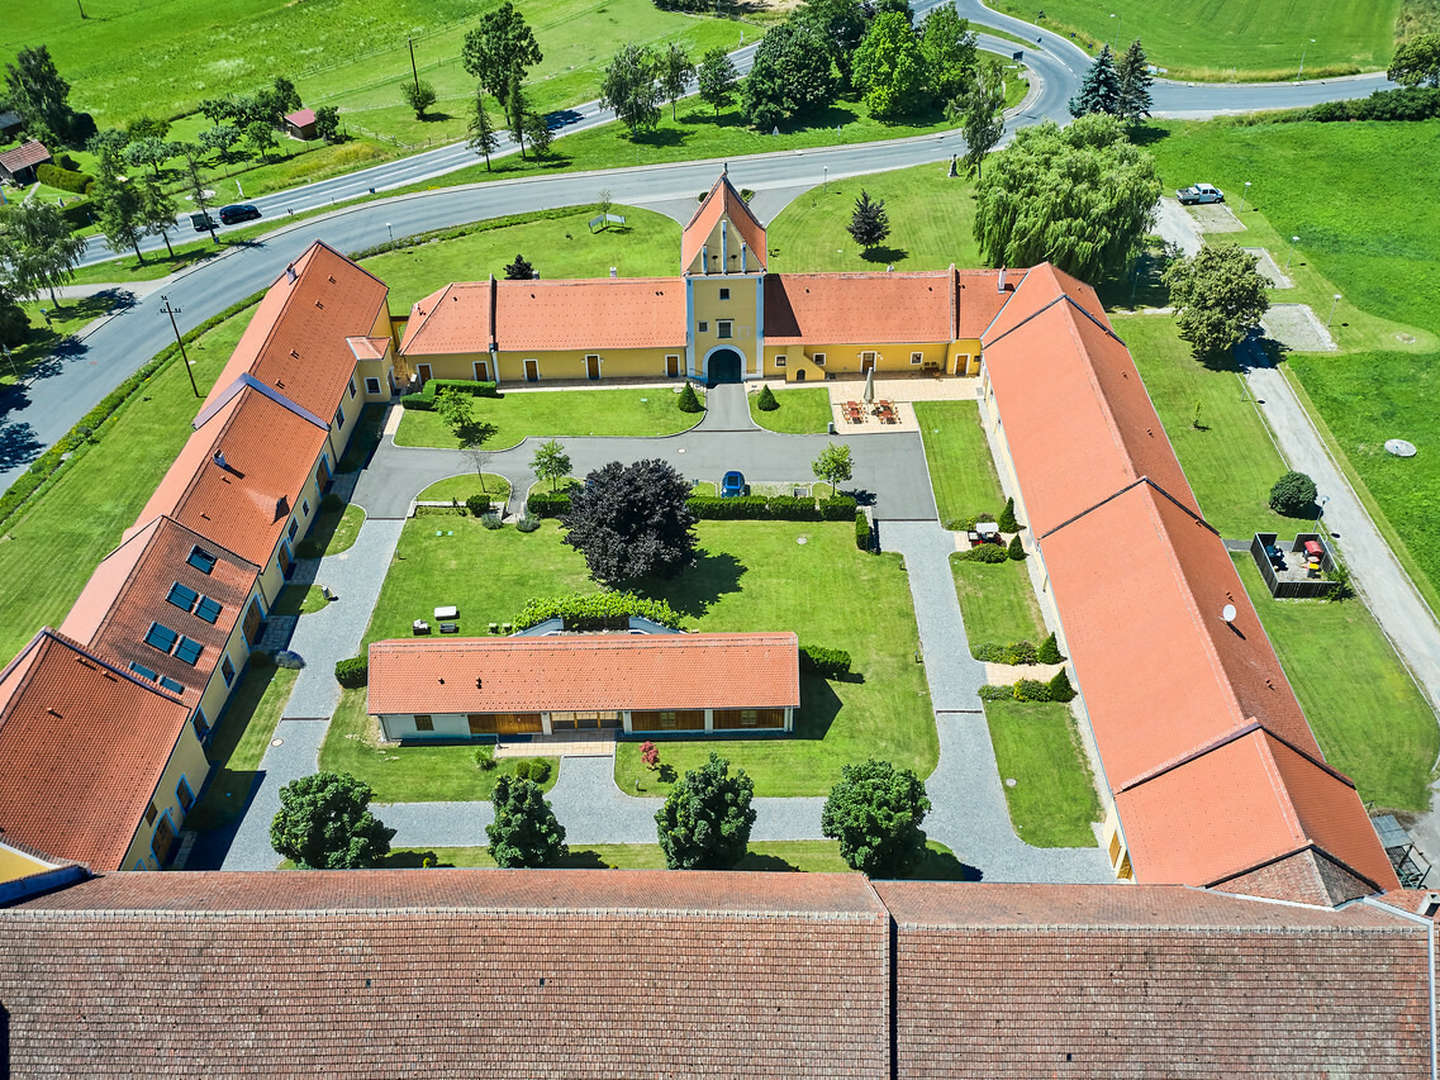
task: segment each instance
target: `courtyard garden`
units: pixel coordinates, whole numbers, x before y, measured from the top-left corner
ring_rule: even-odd
[[[945,528],[953,530],[982,513],[997,514],[1005,501],[980,418],[978,402],[963,401],[919,401],[914,404],[940,520]]]
[[[962,617],[972,648],[983,643],[1005,645],[1026,640],[1037,645],[1045,638],[1046,632],[1025,563],[1017,561],[989,564],[960,558],[958,552],[950,561]]]
[[[1091,823],[1100,820],[1100,809],[1093,778],[1068,706],[1055,702],[1028,702],[993,700],[983,704],[1011,821],[1018,838],[1036,847],[1090,847],[1096,842]]]
[[[747,393],[750,414],[755,423],[768,430],[784,433],[802,434],[825,433],[832,418],[828,389],[820,388],[771,390],[776,407],[768,410],[760,406],[758,393]]]

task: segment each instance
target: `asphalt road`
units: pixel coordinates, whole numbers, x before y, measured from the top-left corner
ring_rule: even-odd
[[[313,240],[322,239],[342,252],[359,250],[401,236],[490,217],[593,201],[601,189],[608,189],[617,202],[645,205],[688,199],[709,186],[722,163],[715,159],[644,167],[538,176],[434,190],[362,204],[292,225],[200,265],[166,285],[164,292],[181,311],[178,320],[182,332],[271,283]],[[23,387],[0,396],[0,489],[6,488],[33,459],[65,433],[109,391],[173,339],[158,292],[136,299],[80,340],[73,340]],[[802,190],[820,181],[946,160],[965,147],[958,132],[902,140],[756,155],[727,162],[735,184],[761,191],[777,189]],[[1367,94],[1386,83],[1382,75],[1305,83],[1236,85],[1157,83],[1154,92],[1157,113],[1198,117],[1233,111],[1288,107]],[[1047,119],[1068,120],[1066,104],[1089,60],[1064,38],[984,8],[975,0],[954,0],[962,15],[1039,41],[1024,51],[1033,93],[1010,115],[1009,131]],[[463,147],[437,150],[255,201],[271,214],[317,206],[368,191],[400,186],[471,163],[474,156]],[[1014,42],[986,36],[981,46],[1007,55],[1020,48]],[[564,130],[579,130],[607,121],[581,106],[582,121]]]

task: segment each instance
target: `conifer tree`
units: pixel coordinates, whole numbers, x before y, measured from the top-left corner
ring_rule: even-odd
[[[1118,101],[1118,115],[1135,124],[1149,116],[1152,102],[1150,89],[1153,79],[1149,72],[1148,59],[1140,41],[1136,39],[1119,59],[1116,66],[1119,96]]]
[[[1107,43],[1086,74],[1078,91],[1070,100],[1069,107],[1072,116],[1078,117],[1092,113],[1120,114],[1120,84],[1112,51]]]
[[[867,191],[862,189],[861,195],[856,201],[851,221],[848,227],[849,234],[867,251],[885,240],[890,230],[884,200],[871,200]]]
[[[476,153],[484,156],[488,172],[491,168],[490,155],[498,148],[499,138],[485,107],[483,90],[477,89],[475,103],[475,109],[469,124],[469,138],[466,143]]]

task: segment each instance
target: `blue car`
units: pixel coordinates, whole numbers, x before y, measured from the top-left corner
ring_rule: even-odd
[[[745,490],[745,481],[742,473],[738,471],[730,471],[725,473],[720,486],[720,497],[730,497],[743,495]]]

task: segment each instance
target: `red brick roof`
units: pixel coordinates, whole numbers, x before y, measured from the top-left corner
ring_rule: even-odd
[[[686,271],[707,241],[717,223],[726,217],[743,238],[750,252],[749,261],[752,268],[763,271],[768,259],[765,229],[723,172],[682,231],[681,268]],[[739,251],[731,253],[737,269],[739,264]]]
[[[205,401],[205,407],[214,407],[241,374],[248,373],[261,383],[328,423],[346,396],[357,358],[346,338],[369,336],[386,311],[387,285],[322,242],[316,241],[292,264],[296,277],[292,283],[287,270],[274,281],[256,308],[229,361]]]
[[[17,1074],[93,1075],[123,1071],[145,1076],[266,1075],[504,1077],[671,1077],[709,1075],[873,1078],[887,1073],[889,1060],[888,919],[866,880],[858,875],[597,871],[433,871],[116,874],[0,911],[0,997],[8,1011],[10,1064]]]
[[[526,637],[455,639],[408,639],[373,642],[369,651],[369,712],[374,714],[569,711],[631,709],[772,708],[799,705],[798,648],[794,632],[714,634],[570,634]]]
[[[1427,927],[1364,903],[1333,912],[1236,898],[1176,887],[969,885],[880,882],[874,886],[895,920],[896,1078],[1344,1076],[1430,1077],[1431,1045]]]
[[[15,173],[36,165],[52,160],[52,155],[42,143],[32,139],[26,141],[20,146],[0,154],[0,167],[9,173]]]
[[[314,110],[308,107],[286,114],[283,119],[297,127],[304,127],[315,123],[316,117]]]
[[[907,273],[850,273],[770,274],[765,279],[765,343],[783,345],[951,342],[956,308],[951,271]]]
[[[149,683],[103,664],[73,642],[48,629],[42,630],[0,676],[0,829],[7,840],[100,870],[119,868],[191,710]]]
[[[1014,292],[1019,275],[992,270],[954,270],[956,294],[956,331],[954,336],[959,339],[979,339],[1004,307]]]
[[[493,280],[479,282],[456,282],[432,293],[413,304],[400,345],[401,354],[438,355],[456,353],[484,353],[492,341],[492,318]]]

